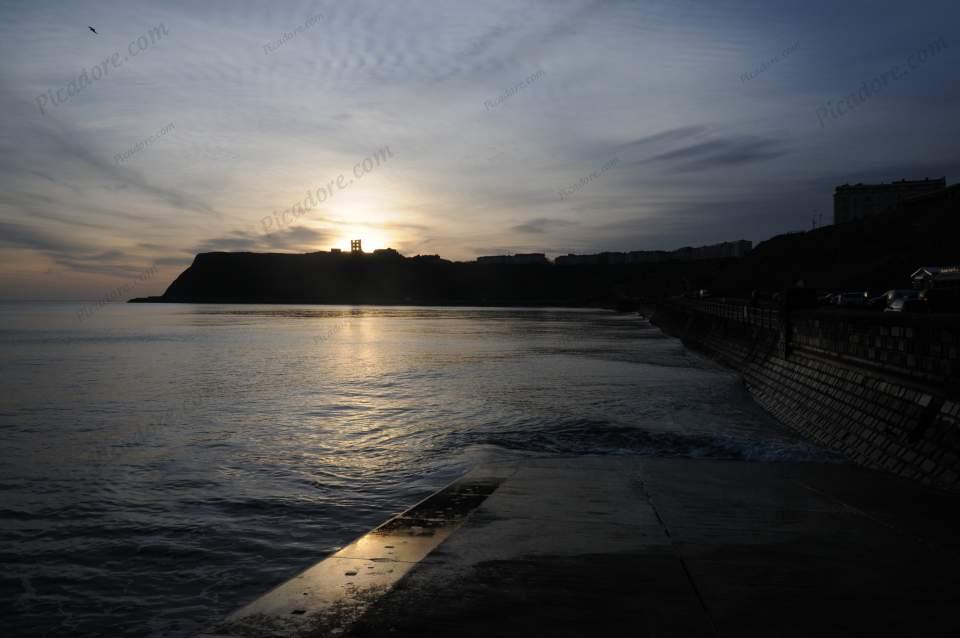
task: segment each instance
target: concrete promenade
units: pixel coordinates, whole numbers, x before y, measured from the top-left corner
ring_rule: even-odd
[[[956,636],[960,622],[960,498],[858,466],[622,457],[578,457],[482,467],[239,611],[205,635],[246,637],[365,636]]]

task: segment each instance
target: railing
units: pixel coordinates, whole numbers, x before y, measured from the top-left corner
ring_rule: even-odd
[[[674,299],[661,303],[682,313],[708,315],[732,323],[751,326],[779,333],[784,357],[791,350],[802,350],[809,353],[842,358],[859,364],[939,382],[960,376],[960,323],[956,315],[930,315],[837,310],[806,310],[790,313],[788,322],[777,307],[752,305],[746,300],[709,298],[705,299]]]
[[[711,299],[702,299],[700,300],[672,300],[668,303],[675,304],[688,310],[703,313],[744,324],[767,329],[778,329],[780,325],[780,312],[777,308],[758,306],[752,306],[747,302],[743,300]]]

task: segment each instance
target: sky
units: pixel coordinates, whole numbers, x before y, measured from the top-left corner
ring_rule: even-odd
[[[362,238],[366,250],[391,246],[406,255],[433,254],[456,260],[516,252],[587,253],[605,250],[664,250],[744,238],[756,241],[832,221],[832,191],[837,184],[946,176],[951,184],[960,172],[960,81],[960,4],[953,0],[898,1],[666,0],[426,0],[299,2],[272,1],[59,2],[2,0],[0,18],[0,300],[62,299],[85,300],[160,294],[200,251],[307,252],[349,247],[349,239]]]

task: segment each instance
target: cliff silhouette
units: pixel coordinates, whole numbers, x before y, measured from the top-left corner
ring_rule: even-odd
[[[803,280],[807,287],[835,291],[909,287],[909,275],[920,266],[960,264],[960,190],[955,186],[935,194],[903,202],[895,211],[855,222],[823,227],[814,231],[777,236],[758,245],[747,257],[737,258],[633,264],[558,265],[554,264],[491,264],[447,261],[436,256],[405,257],[392,250],[363,254],[317,252],[306,254],[213,252],[199,254],[161,296],[130,300],[144,302],[365,304],[612,307],[661,298],[705,288],[720,296],[747,296],[754,290],[776,291]]]

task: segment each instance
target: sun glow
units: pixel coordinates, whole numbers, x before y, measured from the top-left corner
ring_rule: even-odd
[[[374,250],[392,247],[389,237],[384,233],[364,228],[357,228],[355,231],[351,231],[339,238],[333,246],[347,252],[350,250],[350,242],[354,239],[361,239],[364,252],[371,252]]]

